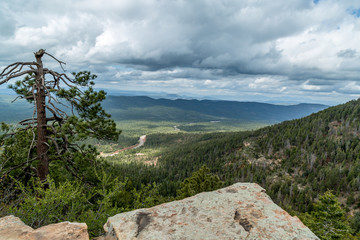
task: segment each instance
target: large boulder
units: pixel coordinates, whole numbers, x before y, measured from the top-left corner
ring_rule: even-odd
[[[7,216],[0,218],[0,240],[11,240],[20,239],[28,233],[32,231],[33,231],[33,229],[24,223],[17,217],[10,215],[11,216]]]
[[[274,203],[259,185],[252,183],[238,183],[226,188],[211,192],[200,193],[192,197],[177,201],[167,203],[146,209],[140,209],[133,211],[119,214],[109,218],[104,227],[107,235],[103,238],[125,240],[135,239],[158,240],[182,239],[186,240],[191,239],[204,239],[208,240],[215,239],[245,239],[249,240],[270,239],[283,240],[318,239],[297,217],[293,217]]]
[[[6,217],[0,218],[0,240],[88,240],[89,236],[87,230],[87,225],[84,223],[78,223],[64,222],[55,224],[51,224],[34,230],[34,229],[26,225],[18,218],[11,215]]]

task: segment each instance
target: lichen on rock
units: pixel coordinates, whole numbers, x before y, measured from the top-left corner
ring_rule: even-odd
[[[274,203],[259,185],[252,183],[238,183],[228,187],[211,192],[206,192],[178,201],[170,202],[146,209],[141,209],[119,214],[109,218],[104,228],[108,235],[112,235],[117,239],[157,239],[155,240],[188,239],[245,239],[249,240],[262,239],[299,239],[318,239],[297,217],[293,217]]]

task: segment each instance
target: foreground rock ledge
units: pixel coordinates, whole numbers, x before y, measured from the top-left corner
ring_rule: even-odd
[[[11,216],[0,218],[0,240],[88,240],[89,236],[87,230],[87,225],[84,223],[78,223],[64,222],[55,224],[51,224],[34,230],[34,229],[26,225],[17,217]]]
[[[266,195],[265,190],[258,185],[253,183],[238,183],[226,188],[211,192],[201,193],[189,198],[177,201],[167,203],[146,209],[142,209],[120,214],[110,217],[104,227],[106,234],[106,239],[119,239],[123,240],[138,239],[152,239],[157,240],[182,239],[186,240],[191,239],[204,239],[208,240],[215,239],[244,239],[248,240],[271,239],[281,240],[319,239],[296,217],[292,217],[285,211],[278,206]]]

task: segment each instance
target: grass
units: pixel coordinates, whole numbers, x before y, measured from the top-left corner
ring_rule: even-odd
[[[188,132],[194,133],[215,132],[222,132],[237,131],[254,130],[268,125],[260,122],[252,122],[228,121],[218,121],[196,122],[186,122],[164,121],[150,121],[128,120],[123,121],[117,121],[117,126],[122,130],[122,134],[124,138],[129,138],[138,137],[142,135],[147,135],[155,133],[167,133]]]
[[[143,147],[137,149],[127,150],[116,155],[104,158],[107,161],[112,164],[125,163],[135,163],[154,164],[157,158],[161,156],[165,151],[172,147],[172,146],[203,133],[220,132],[233,132],[257,129],[267,125],[260,123],[247,123],[236,121],[218,121],[196,122],[191,123],[187,122],[161,121],[157,122],[149,121],[126,120],[122,121],[117,121],[117,125],[122,131],[118,141],[116,142],[108,142],[91,140],[90,144],[95,144],[100,152],[109,153],[136,144],[140,136],[147,135],[147,141]]]

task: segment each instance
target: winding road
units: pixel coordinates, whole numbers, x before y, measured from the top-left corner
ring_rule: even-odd
[[[146,141],[146,135],[144,135],[139,138],[139,143],[133,147],[135,149],[140,147],[143,146]]]
[[[143,146],[146,141],[146,135],[141,135],[139,139],[139,143],[132,146],[121,149],[111,153],[106,153],[100,152],[99,158],[100,157],[107,157],[116,155],[123,151],[131,149],[135,149],[140,147]]]

